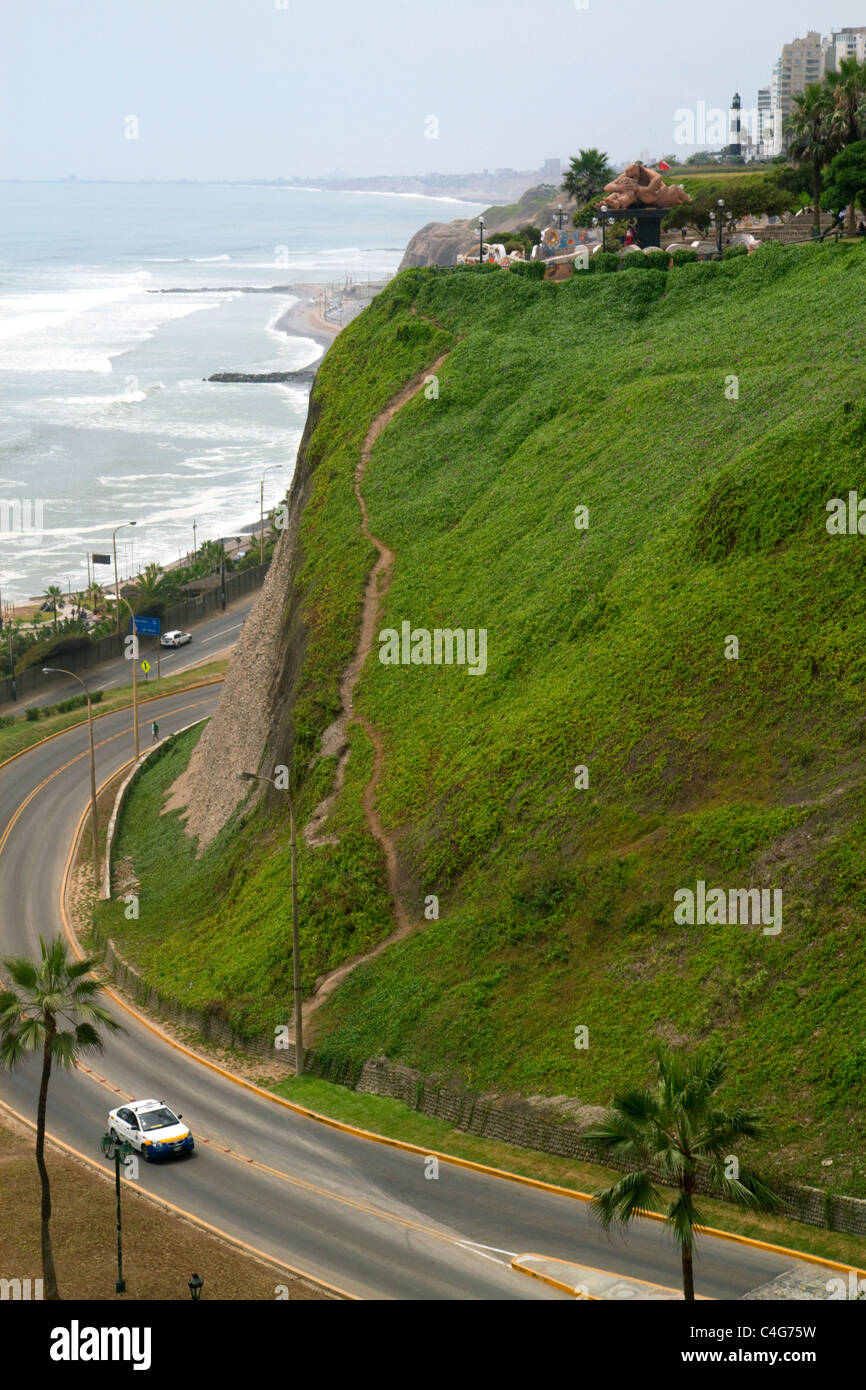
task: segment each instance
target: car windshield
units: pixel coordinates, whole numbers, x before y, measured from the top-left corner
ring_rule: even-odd
[[[178,1118],[167,1108],[163,1107],[157,1110],[148,1111],[139,1115],[140,1122],[144,1131],[146,1132],[178,1124]]]

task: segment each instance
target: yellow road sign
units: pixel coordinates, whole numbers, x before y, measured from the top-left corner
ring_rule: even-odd
[[[150,671],[151,667],[149,662],[146,659],[141,662],[141,667],[142,671],[146,674]]]

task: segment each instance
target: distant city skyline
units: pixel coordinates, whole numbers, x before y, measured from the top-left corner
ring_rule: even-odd
[[[638,0],[539,0],[530,8],[516,0],[442,0],[433,8],[373,0],[363,7],[340,0],[323,9],[286,0],[153,0],[145,7],[118,6],[113,0],[83,0],[74,8],[59,0],[43,0],[38,7],[19,6],[5,16],[0,112],[7,134],[0,155],[0,178],[143,180],[264,180],[536,169],[551,157],[565,160],[580,147],[599,146],[618,164],[647,149],[659,155],[675,151],[676,111],[728,108],[733,91],[742,93],[744,109],[756,108],[786,44],[815,30],[824,36],[845,26],[836,0],[767,0],[747,13],[706,9],[662,15]]]

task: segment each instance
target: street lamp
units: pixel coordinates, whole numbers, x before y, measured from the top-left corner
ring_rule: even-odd
[[[723,199],[719,199],[717,203],[719,211],[717,220],[718,224],[717,228],[718,236],[718,255],[721,260],[723,253],[723,239],[724,213],[725,203]]]
[[[103,1154],[110,1160],[113,1156],[115,1167],[116,1210],[118,1277],[116,1283],[116,1293],[126,1293],[126,1286],[122,1270],[121,1190],[120,1185],[120,1166],[133,1151],[132,1146],[125,1141],[120,1141],[111,1134],[106,1132],[100,1141]]]
[[[99,872],[97,838],[97,806],[95,772],[95,760],[92,703],[88,687],[84,681],[74,673],[63,668],[42,667],[43,674],[65,674],[78,682],[84,690],[87,700],[89,735],[90,758],[91,806],[92,834],[92,845],[94,869],[94,883],[97,893],[99,884]]]
[[[558,207],[556,215],[558,219],[558,223],[560,234],[561,234],[563,222],[567,215],[564,211],[561,204]]]
[[[138,523],[135,521],[131,521],[126,523],[122,523],[113,530],[112,535],[112,543],[114,562],[115,584],[115,593],[119,598],[119,585],[117,565],[117,555],[116,540],[117,532],[127,525],[134,526]],[[120,623],[119,602],[116,606],[117,628],[117,635],[120,635]]]
[[[484,245],[484,236],[485,224],[483,216],[479,216],[477,225],[479,230],[479,264],[483,263],[484,257],[484,253],[483,249]]]
[[[15,674],[14,659],[13,636],[13,629],[10,623],[7,628],[7,632],[9,653],[11,688],[11,697],[13,702],[17,702],[17,683]]]
[[[302,1076],[304,1059],[300,954],[298,912],[296,842],[293,794],[290,789],[288,799],[290,818],[292,925],[293,973],[293,996],[295,1031],[295,1048],[296,1076]],[[270,779],[262,777],[252,772],[240,771],[237,775],[239,779],[247,781],[258,780],[273,785]]]
[[[276,469],[282,468],[283,464],[267,466],[262,475],[260,489],[260,565],[264,560],[264,526],[263,495],[264,479],[267,472]]]
[[[196,1273],[194,1273],[188,1283],[188,1287],[193,1301],[199,1301],[201,1297],[201,1292],[204,1280]]]
[[[603,203],[600,207],[602,231],[603,237],[603,253],[606,252],[606,233],[607,225],[613,226],[616,220],[612,217],[608,217],[609,210],[607,205]]]
[[[132,662],[133,674],[133,710],[135,754],[136,762],[138,761],[140,748],[139,739],[138,710],[137,681],[138,657],[137,636],[135,624],[135,615],[130,603],[118,594],[118,609],[121,602],[128,608],[131,620],[133,644],[133,658]]]

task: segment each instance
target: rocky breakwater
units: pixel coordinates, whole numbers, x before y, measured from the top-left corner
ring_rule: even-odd
[[[261,373],[250,373],[231,371],[216,372],[207,378],[207,382],[238,383],[290,383],[309,384],[314,381],[318,364],[296,370],[276,371]]]

